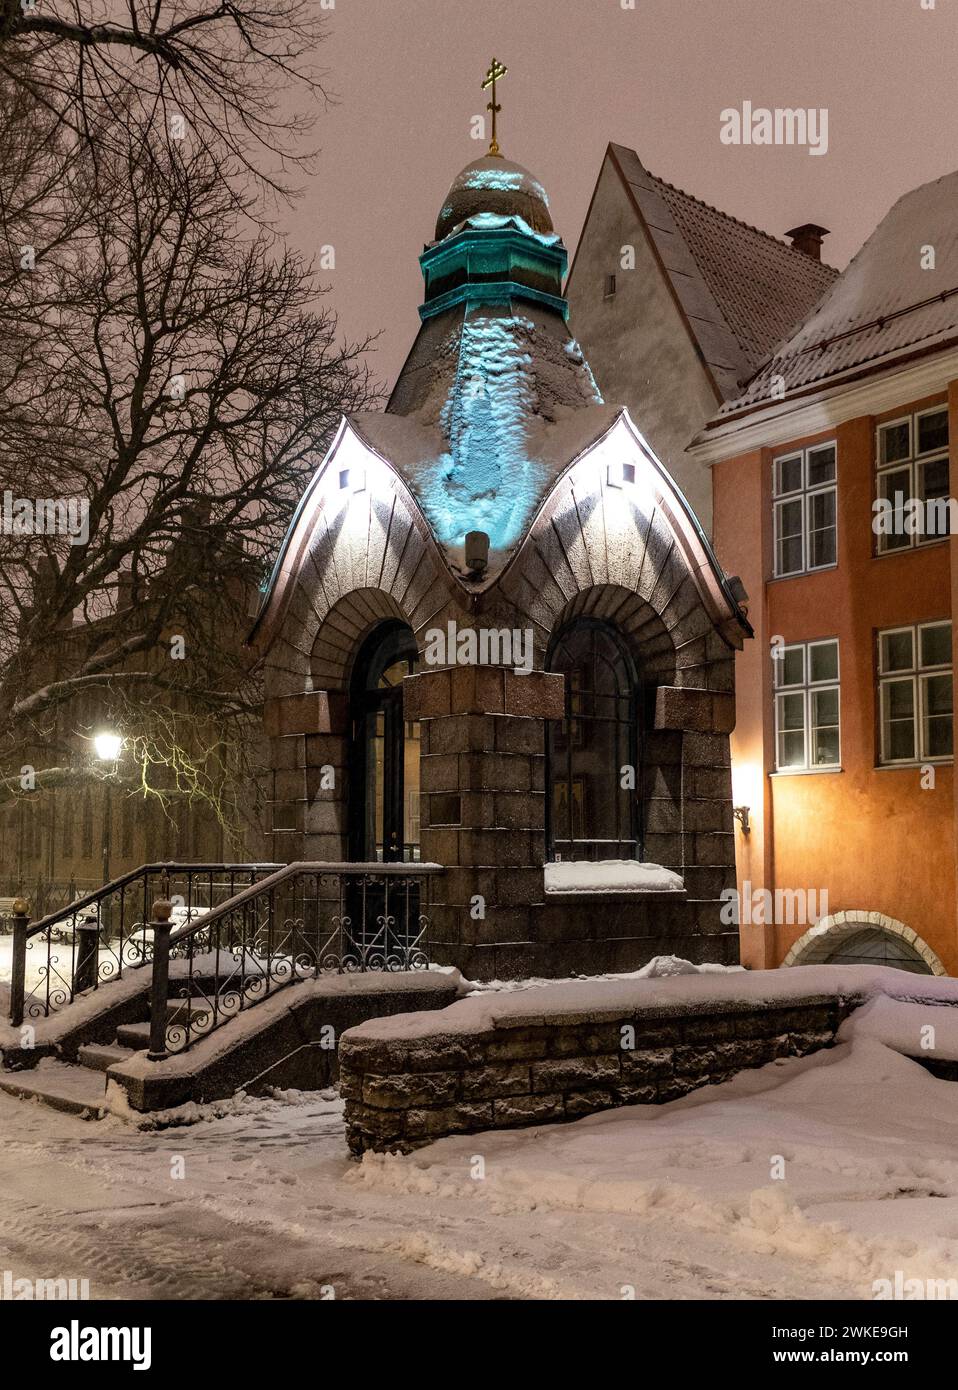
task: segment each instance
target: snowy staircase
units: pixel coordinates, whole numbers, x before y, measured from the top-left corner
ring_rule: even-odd
[[[98,1119],[110,1112],[106,1103],[107,1073],[110,1067],[149,1047],[151,1026],[148,1021],[119,1025],[113,1044],[88,1043],[79,1048],[76,1063],[44,1057],[34,1069],[15,1072],[0,1071],[0,1091],[22,1099],[30,1099],[62,1111]],[[205,1012],[205,1003],[170,998],[168,1002],[168,1018],[184,1021],[188,1014],[195,1016]]]

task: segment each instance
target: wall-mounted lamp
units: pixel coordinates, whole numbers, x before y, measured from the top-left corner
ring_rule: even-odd
[[[746,805],[733,807],[733,817],[740,822],[743,834],[748,835],[750,832],[750,825],[749,814],[750,808]]]

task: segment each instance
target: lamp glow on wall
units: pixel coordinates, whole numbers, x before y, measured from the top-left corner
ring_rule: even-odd
[[[752,809],[761,806],[761,769],[757,763],[735,761],[732,768],[733,814],[740,825],[744,835],[748,835],[752,829],[751,817]]]

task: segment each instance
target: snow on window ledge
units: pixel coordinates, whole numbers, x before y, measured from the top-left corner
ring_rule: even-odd
[[[600,861],[568,861],[552,862],[544,864],[545,894],[582,895],[611,894],[673,893],[686,891],[684,882],[680,875],[660,865],[629,860],[604,860]]]

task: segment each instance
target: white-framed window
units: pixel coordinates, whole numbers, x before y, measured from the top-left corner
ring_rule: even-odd
[[[827,442],[778,457],[773,462],[773,504],[774,576],[782,577],[810,572],[835,565],[837,557],[837,451],[835,442]]]
[[[940,405],[884,423],[877,427],[876,444],[877,497],[892,503],[892,530],[878,535],[878,553],[887,553],[938,540],[948,534],[948,510],[944,507],[939,518],[931,518],[929,526],[922,525],[907,524],[905,504],[913,499],[925,504],[932,499],[947,499],[949,494],[948,417],[947,405]]]
[[[781,647],[774,658],[776,767],[778,771],[834,770],[840,767],[840,694],[839,645],[837,639],[823,639]]]
[[[950,620],[884,630],[878,633],[878,668],[880,739],[880,763],[889,765],[953,759],[953,723],[952,632]]]

